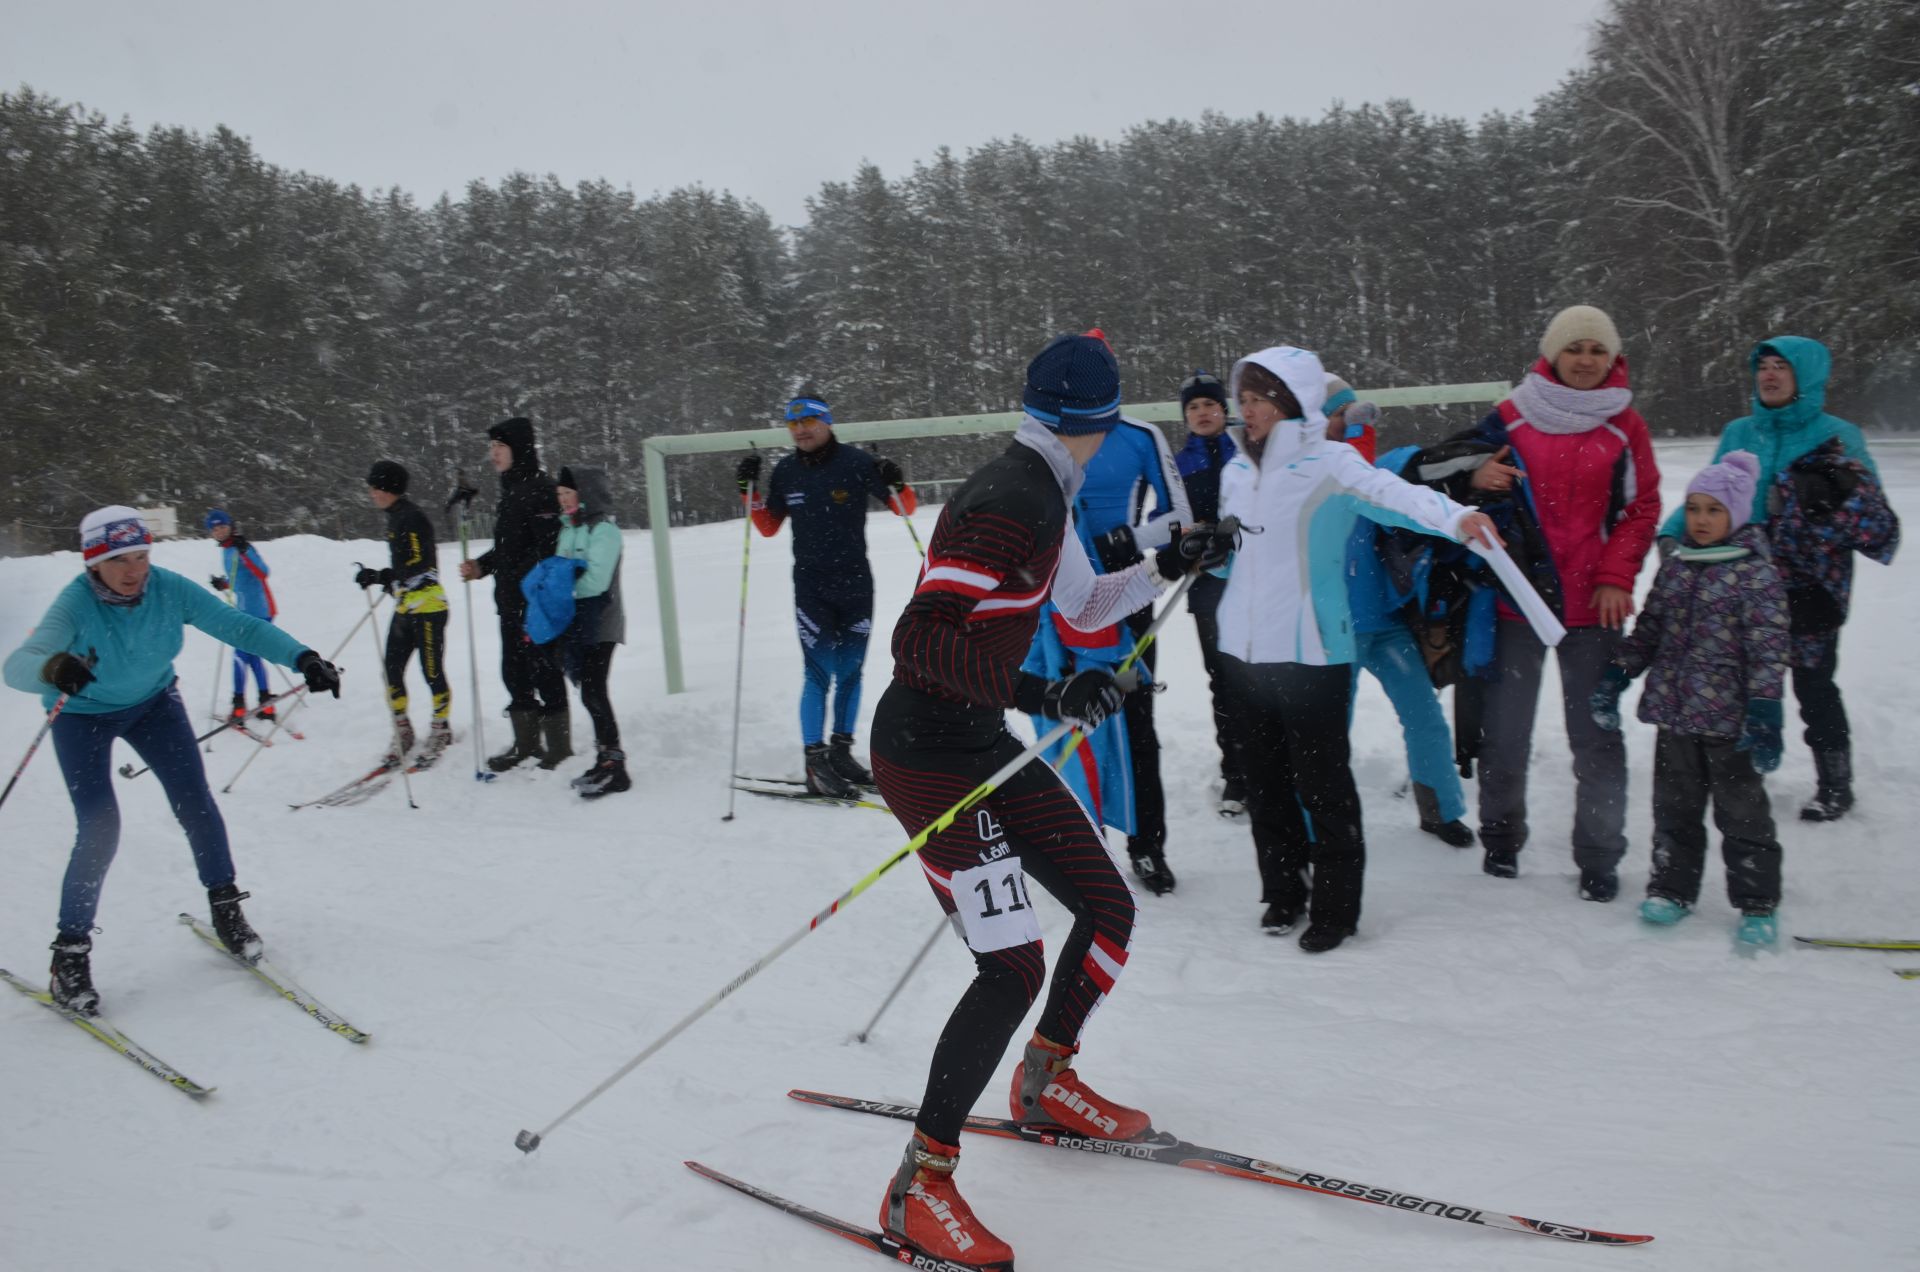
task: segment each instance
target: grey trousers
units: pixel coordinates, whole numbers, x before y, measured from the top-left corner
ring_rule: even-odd
[[[1618,634],[1602,626],[1571,629],[1557,648],[1564,710],[1576,784],[1572,842],[1573,860],[1579,869],[1614,870],[1625,854],[1626,760],[1622,734],[1601,730],[1591,719],[1589,700],[1617,647]],[[1523,622],[1499,622],[1492,679],[1484,687],[1479,789],[1480,835],[1486,848],[1519,851],[1528,839],[1527,783],[1532,737],[1546,648]]]
[[[1699,898],[1708,844],[1705,817],[1710,796],[1714,821],[1721,834],[1730,904],[1746,913],[1771,913],[1780,901],[1782,857],[1762,776],[1753,768],[1749,752],[1737,751],[1735,741],[1681,733],[1663,728],[1658,732],[1653,783],[1654,839],[1648,892],[1693,907]]]

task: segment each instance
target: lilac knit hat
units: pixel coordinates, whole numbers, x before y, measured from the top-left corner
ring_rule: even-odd
[[[1751,520],[1760,470],[1759,462],[1756,456],[1744,450],[1735,450],[1724,455],[1721,460],[1702,469],[1689,483],[1686,489],[1686,494],[1701,493],[1711,496],[1728,509],[1731,519],[1729,534],[1737,532]]]

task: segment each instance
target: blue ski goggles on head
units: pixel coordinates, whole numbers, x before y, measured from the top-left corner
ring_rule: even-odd
[[[791,400],[786,406],[785,419],[791,425],[816,416],[828,425],[833,425],[833,417],[830,409],[824,401],[816,398],[800,397]]]

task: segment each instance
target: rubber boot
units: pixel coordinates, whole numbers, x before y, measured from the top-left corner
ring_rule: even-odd
[[[543,741],[544,756],[539,761],[539,769],[550,770],[557,768],[560,763],[573,756],[570,738],[570,707],[564,703],[559,708],[541,713],[539,717]]]
[[[494,772],[508,771],[528,759],[537,759],[542,755],[541,738],[541,711],[534,709],[510,709],[509,715],[514,737],[512,745],[505,751],[488,758],[487,767]]]

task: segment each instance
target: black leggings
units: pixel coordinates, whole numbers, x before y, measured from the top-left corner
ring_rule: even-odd
[[[432,613],[401,613],[395,615],[389,628],[384,659],[390,709],[397,715],[406,716],[409,702],[405,682],[406,667],[413,653],[419,652],[422,673],[432,695],[434,720],[447,720],[450,712],[450,687],[444,667],[445,635],[448,613],[441,611]]]
[[[608,678],[617,643],[609,641],[575,646],[568,651],[567,670],[578,686],[582,702],[593,723],[596,746],[602,750],[619,750],[620,736],[608,693]]]

